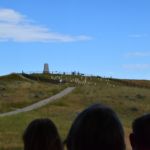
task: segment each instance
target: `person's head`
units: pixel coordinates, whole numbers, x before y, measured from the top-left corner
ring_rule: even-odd
[[[132,124],[132,128],[133,132],[130,135],[130,142],[133,150],[150,150],[150,113],[149,113],[134,120]]]
[[[51,120],[47,119],[35,119],[37,120],[33,120],[28,126],[24,132],[23,137],[24,146],[24,150],[62,150],[62,145],[57,129],[55,125]]]
[[[124,136],[124,132],[121,124],[115,112],[110,108],[106,106],[100,104],[96,104],[86,109],[78,115],[73,124],[70,130],[65,142],[68,150],[125,150]]]

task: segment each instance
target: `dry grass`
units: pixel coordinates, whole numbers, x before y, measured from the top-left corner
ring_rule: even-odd
[[[132,120],[141,115],[147,112],[150,112],[150,94],[149,89],[145,88],[136,87],[128,86],[124,85],[124,84],[113,81],[109,81],[109,82],[104,79],[96,79],[89,81],[92,83],[97,83],[95,84],[89,84],[81,86],[77,86],[76,90],[74,92],[63,98],[42,108],[26,113],[20,114],[13,116],[0,118],[0,149],[5,150],[22,150],[22,134],[25,128],[30,121],[36,118],[42,117],[43,118],[47,117],[52,119],[56,124],[63,140],[66,136],[72,122],[78,114],[80,112],[88,106],[94,103],[102,103],[108,105],[114,109],[117,113],[123,123],[126,135],[127,149],[130,149],[129,141],[128,140],[128,136],[131,131],[131,126]]]
[[[47,98],[53,95],[54,95],[60,91],[65,88],[65,84],[64,86],[60,86],[59,84],[55,84],[39,82],[31,82],[27,80],[25,80],[16,75],[13,74],[2,78],[1,76],[0,81],[0,110],[1,114],[3,112],[10,111],[16,109],[21,108],[36,102],[43,99]]]

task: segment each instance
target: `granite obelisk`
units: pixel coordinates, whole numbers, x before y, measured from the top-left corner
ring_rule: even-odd
[[[49,67],[48,63],[45,63],[44,66],[43,74],[49,74],[50,72],[49,71]]]

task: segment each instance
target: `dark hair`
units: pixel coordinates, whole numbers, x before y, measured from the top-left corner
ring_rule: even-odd
[[[139,144],[145,147],[146,147],[150,148],[150,113],[145,115],[144,115],[134,120],[132,124],[133,133],[135,141],[135,143],[138,145]]]
[[[110,108],[106,106],[100,104],[96,104],[86,109],[78,115],[73,124],[70,130],[66,140],[65,142],[68,150],[100,150],[98,149],[105,150],[124,150],[125,148],[124,136],[124,132],[121,124],[115,112]]]
[[[25,150],[62,150],[62,145],[57,129],[55,125],[51,120],[47,119],[35,119],[29,124],[25,131],[23,135],[24,149]]]

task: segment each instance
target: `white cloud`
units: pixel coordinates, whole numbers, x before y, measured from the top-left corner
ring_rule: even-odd
[[[33,24],[27,17],[12,9],[0,9],[0,41],[7,41],[26,42],[69,42],[82,41],[91,40],[92,38],[88,36],[84,35],[74,36],[57,33],[55,32],[51,32],[48,28]]]
[[[135,52],[130,52],[125,55],[128,57],[149,57],[150,55],[150,51],[142,52],[139,51]]]
[[[18,23],[24,20],[25,20],[25,16],[22,15],[15,11],[11,9],[0,9],[0,22],[4,22],[2,21],[7,22]]]
[[[123,65],[123,67],[124,69],[134,71],[138,71],[150,69],[150,64],[125,64],[127,65]]]
[[[131,38],[141,38],[149,36],[146,34],[129,34],[131,35],[127,35]]]

